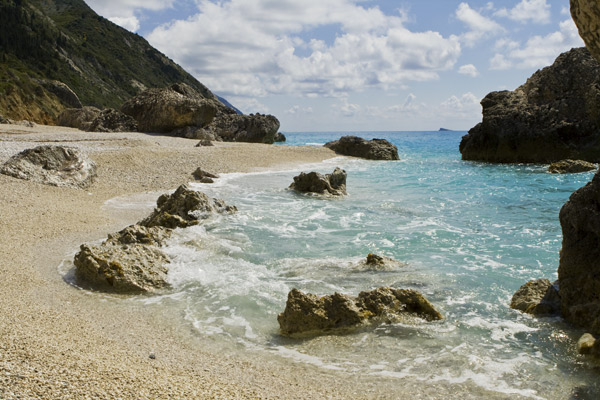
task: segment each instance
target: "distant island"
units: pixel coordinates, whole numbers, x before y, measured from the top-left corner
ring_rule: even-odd
[[[439,132],[450,132],[455,131],[450,129],[445,128],[439,128]]]

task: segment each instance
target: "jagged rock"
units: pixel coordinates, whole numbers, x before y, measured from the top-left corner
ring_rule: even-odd
[[[96,175],[96,167],[95,163],[75,149],[58,146],[49,146],[47,145],[25,150],[9,159],[5,164],[0,167],[0,173],[18,178],[55,186],[66,186],[83,188],[87,186],[92,182]]]
[[[81,108],[82,104],[78,96],[69,86],[62,82],[55,80],[34,80],[43,86],[47,90],[57,96],[61,103],[68,107],[73,108]]]
[[[218,179],[219,177],[218,175],[205,171],[200,168],[198,168],[194,171],[193,176],[194,178],[202,183],[214,183],[214,179]]]
[[[159,226],[173,229],[186,227],[199,224],[201,220],[207,218],[214,213],[233,213],[237,211],[236,206],[229,206],[222,200],[211,198],[203,193],[195,191],[189,189],[187,185],[181,185],[172,195],[164,194],[157,201],[157,207],[152,214],[138,224],[147,227]]]
[[[548,172],[553,173],[561,174],[570,173],[579,173],[586,172],[594,170],[598,168],[597,164],[591,163],[586,161],[578,160],[572,160],[568,159],[566,160],[562,160],[551,164],[548,169]]]
[[[338,140],[329,142],[324,145],[337,153],[343,155],[358,157],[373,160],[399,160],[397,147],[385,139],[376,139],[368,140],[354,136],[343,136]]]
[[[547,315],[560,313],[560,299],[556,288],[548,279],[539,279],[530,281],[525,284],[513,295],[510,306],[512,308],[533,315]]]
[[[274,142],[280,143],[285,142],[287,141],[286,137],[283,133],[279,132],[275,135]]]
[[[153,227],[149,228],[137,225],[128,227],[116,234],[109,235],[107,240],[98,246],[83,244],[74,259],[75,273],[78,280],[98,290],[125,293],[134,293],[149,292],[168,287],[167,277],[168,269],[166,265],[171,261],[158,247],[170,236],[171,230],[159,227]]]
[[[600,162],[600,63],[592,57],[586,48],[577,48],[562,54],[557,58],[553,65],[536,72],[521,86],[514,91],[491,92],[481,102],[483,109],[483,120],[463,137],[459,147],[463,160],[470,160],[505,163],[549,163],[564,159],[579,159],[592,162]]]
[[[562,208],[559,215],[563,237],[558,273],[559,289],[562,313],[565,319],[593,334],[600,334],[600,172],[597,172],[590,183],[574,192]]]
[[[100,114],[101,110],[95,107],[89,106],[79,108],[69,108],[62,111],[58,116],[57,123],[60,126],[70,127],[86,131],[90,131],[90,126],[93,120]]]
[[[241,115],[233,113],[223,113],[221,112],[208,127],[204,128],[206,132],[220,138],[224,141],[235,142],[241,142],[264,143],[271,144],[275,141],[275,137],[280,126],[278,119],[271,115],[254,114],[246,115]]]
[[[287,335],[310,334],[320,334],[333,330],[354,328],[370,321],[405,321],[416,317],[430,321],[442,319],[442,315],[419,293],[413,290],[379,288],[369,292],[361,292],[357,298],[337,293],[327,296],[319,297],[312,294],[307,294],[295,289],[290,291],[284,312],[278,315],[278,320],[282,334]]]
[[[346,194],[346,173],[344,169],[336,168],[333,173],[324,175],[317,172],[303,173],[293,178],[294,182],[290,185],[290,189],[305,193],[315,193],[325,195],[341,196]]]
[[[186,84],[174,84],[164,89],[149,89],[125,102],[121,108],[122,112],[133,117],[137,121],[139,130],[145,132],[169,133],[177,129],[184,128],[189,126],[198,127],[204,127],[213,121],[220,106],[217,100],[204,97]]]
[[[570,4],[571,14],[581,36],[592,55],[600,62],[600,3],[596,0],[570,0]]]

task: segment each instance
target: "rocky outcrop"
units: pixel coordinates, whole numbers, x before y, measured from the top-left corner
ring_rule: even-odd
[[[346,180],[347,174],[343,169],[337,168],[332,172],[334,173],[324,175],[317,172],[303,173],[293,178],[294,182],[290,186],[291,189],[304,193],[314,193],[322,195],[326,195],[337,196],[346,195]]]
[[[587,330],[593,334],[600,334],[600,186],[600,172],[596,172],[591,182],[582,188],[574,192],[561,210],[559,216],[562,229],[563,238],[558,271],[559,290],[563,317],[572,323]]]
[[[171,230],[160,227],[149,228],[137,225],[133,225],[126,228],[117,234],[109,235],[108,239],[98,246],[83,244],[74,259],[76,279],[98,290],[125,293],[136,293],[151,292],[168,287],[167,277],[169,258],[158,247],[169,237]]]
[[[546,315],[559,314],[561,305],[557,288],[547,279],[540,279],[530,281],[525,284],[513,295],[510,306],[512,308],[530,314],[539,316]]]
[[[598,168],[597,164],[596,164],[581,160],[572,160],[568,159],[566,160],[562,160],[551,164],[548,169],[548,172],[553,173],[559,174],[574,173],[579,173],[586,172],[594,170]]]
[[[219,138],[224,141],[237,142],[265,143],[272,144],[275,140],[280,124],[277,118],[271,115],[256,114],[242,115],[229,112],[221,112],[209,126],[204,129],[205,133]]]
[[[181,185],[172,195],[166,194],[159,197],[157,201],[157,206],[151,215],[139,222],[140,225],[148,227],[160,226],[173,229],[176,228],[185,228],[190,226],[199,224],[202,220],[207,218],[214,213],[227,214],[237,212],[236,206],[229,206],[222,200],[211,198],[203,193],[195,191],[189,189],[187,185]]]
[[[415,321],[416,319],[430,321],[439,320],[443,318],[440,312],[426,299],[419,293],[413,290],[384,288],[380,288],[367,292],[361,292],[356,298],[337,293],[327,296],[319,297],[312,294],[307,294],[295,289],[290,291],[284,312],[278,316],[281,333],[285,335],[296,335],[319,334],[334,330],[354,328],[369,322]]]
[[[571,14],[581,36],[592,55],[600,62],[600,3],[596,0],[570,0],[570,4]]]
[[[219,176],[206,171],[200,168],[197,168],[192,174],[194,178],[202,183],[214,183],[214,179],[218,179],[220,177]]]
[[[121,112],[132,117],[137,121],[139,130],[143,132],[169,133],[175,130],[190,126],[197,127],[204,127],[211,123],[215,117],[219,108],[219,104],[217,100],[206,98],[185,84],[175,84],[166,88],[160,89],[149,89],[130,99],[122,105]]]
[[[138,130],[137,122],[130,116],[124,114],[119,111],[112,109],[108,109],[100,110],[94,107],[87,106],[80,108],[72,108],[63,110],[58,117],[58,125],[75,128],[89,132],[134,132]]]
[[[96,176],[96,167],[95,163],[75,149],[58,146],[49,146],[47,145],[25,150],[14,156],[0,167],[0,173],[18,178],[32,181],[54,186],[67,186],[81,188],[88,186]]]
[[[462,139],[459,147],[463,160],[470,160],[505,163],[549,163],[564,159],[579,159],[592,162],[600,162],[600,63],[592,57],[586,48],[578,48],[562,54],[557,58],[553,65],[536,72],[521,86],[514,91],[491,92],[481,102],[483,113],[483,121],[473,128]]]
[[[339,140],[328,142],[324,146],[334,151],[338,154],[349,156],[358,157],[373,160],[399,160],[397,147],[384,139],[376,139],[368,140],[354,136],[342,136]]]
[[[355,269],[362,271],[389,271],[397,269],[406,266],[406,264],[396,260],[389,257],[377,255],[370,252],[365,259],[358,263]]]
[[[37,83],[41,85],[47,90],[51,93],[55,95],[65,106],[73,108],[81,108],[82,104],[78,96],[69,86],[62,82],[55,80],[36,80]]]

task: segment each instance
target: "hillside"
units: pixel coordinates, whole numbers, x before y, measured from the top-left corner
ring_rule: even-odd
[[[122,28],[98,15],[81,0],[0,0],[0,115],[14,119],[26,119],[41,123],[52,124],[61,109],[73,106],[76,100],[68,90],[54,80],[64,83],[76,94],[83,105],[118,108],[123,102],[146,88],[167,86],[177,82],[184,82],[206,95],[213,96],[207,88],[171,60],[150,45],[145,39]]]

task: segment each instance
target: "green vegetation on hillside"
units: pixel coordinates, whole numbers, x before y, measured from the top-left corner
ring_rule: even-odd
[[[17,119],[28,117],[39,122],[49,123],[65,105],[54,95],[43,88],[39,80],[55,80],[65,83],[75,92],[84,105],[118,108],[126,100],[148,87],[163,87],[178,82],[184,82],[204,93],[208,93],[208,89],[171,60],[155,49],[143,38],[126,30],[99,16],[81,0],[0,0],[0,114]]]

